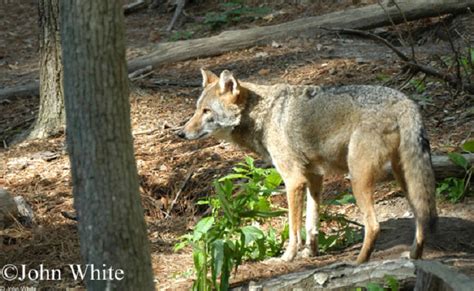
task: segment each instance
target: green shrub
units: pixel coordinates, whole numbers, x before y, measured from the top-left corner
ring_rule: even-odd
[[[272,218],[281,216],[287,212],[283,209],[275,209],[270,202],[270,196],[277,191],[282,182],[281,177],[275,169],[264,169],[255,166],[253,158],[247,157],[244,163],[237,164],[232,173],[214,182],[215,195],[197,203],[201,205],[208,205],[211,210],[211,215],[203,218],[197,223],[192,233],[184,235],[175,247],[176,251],[190,244],[193,249],[193,257],[196,279],[193,286],[193,290],[224,290],[228,288],[230,275],[243,261],[249,260],[256,261],[281,255],[285,241],[289,238],[289,226],[285,224],[284,229],[279,233],[267,223]],[[355,230],[349,225],[355,223],[346,219],[344,215],[328,213],[326,206],[320,216],[321,221],[326,221],[332,225],[332,230],[327,233],[320,230],[319,235],[319,249],[321,253],[340,248],[358,242],[363,238],[360,232]],[[331,204],[342,204],[351,203],[355,201],[352,195],[344,193],[343,197],[331,201]]]
[[[462,178],[449,177],[438,183],[436,190],[436,194],[441,197],[453,203],[460,202],[468,193],[473,172],[474,172],[474,166],[469,163],[461,154],[452,152],[448,154],[451,161],[458,166],[464,169],[466,175]],[[463,150],[469,153],[474,153],[474,140],[470,140],[462,145]]]

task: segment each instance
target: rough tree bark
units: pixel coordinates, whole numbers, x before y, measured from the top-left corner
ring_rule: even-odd
[[[113,0],[62,1],[60,6],[64,73],[64,85],[67,125],[66,129],[68,149],[70,156],[74,198],[74,205],[78,214],[80,243],[83,263],[100,270],[112,268],[116,277],[111,280],[92,280],[90,272],[86,277],[87,290],[154,290],[153,279],[146,227],[139,195],[138,178],[133,151],[130,116],[129,93],[125,55],[124,26],[121,2]],[[123,270],[124,278],[120,281],[121,273],[118,269]]]
[[[65,115],[62,78],[63,80],[63,73],[61,65],[61,53],[59,27],[59,0],[40,0],[38,3],[40,34],[40,105],[38,115],[28,135],[29,138],[45,138],[54,134],[63,129],[65,119]]]
[[[341,262],[330,265],[298,272],[278,276],[268,279],[264,279],[257,282],[246,283],[232,288],[233,291],[250,290],[345,290],[367,289],[367,283],[375,283],[383,286],[388,274],[398,281],[400,290],[415,290],[419,291],[428,290],[462,290],[468,291],[473,290],[474,280],[439,262],[435,261],[397,259],[395,260],[373,261],[365,264],[357,265]]]

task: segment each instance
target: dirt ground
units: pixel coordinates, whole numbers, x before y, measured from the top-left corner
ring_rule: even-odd
[[[214,57],[187,61],[163,66],[146,77],[133,82],[131,96],[133,133],[140,181],[140,188],[151,243],[153,266],[158,289],[180,289],[189,287],[192,282],[192,260],[190,247],[175,254],[173,247],[179,237],[189,231],[205,210],[195,205],[198,199],[212,194],[212,181],[226,174],[249,153],[217,140],[182,141],[174,134],[193,112],[196,99],[200,93],[200,68],[205,67],[217,72],[226,69],[232,70],[238,78],[261,83],[276,83],[336,85],[345,84],[386,84],[397,89],[401,85],[399,60],[386,48],[368,40],[334,35],[303,35],[290,37],[273,45],[254,47]],[[63,212],[74,212],[69,163],[64,144],[64,134],[44,140],[25,141],[12,145],[13,137],[30,126],[38,109],[38,97],[21,97],[0,101],[0,140],[4,143],[0,148],[0,186],[14,195],[23,196],[35,212],[35,225],[29,229],[18,224],[0,232],[0,266],[7,264],[25,264],[31,268],[40,265],[67,270],[64,265],[80,263],[76,222],[64,217]],[[472,96],[448,88],[440,82],[427,78],[425,91],[417,92],[415,86],[408,84],[402,90],[420,103],[434,152],[439,154],[459,150],[458,146],[472,136],[474,126],[472,109],[474,104]],[[35,1],[26,0],[18,3],[12,1],[0,8],[0,24],[5,33],[0,39],[0,81],[2,88],[38,80],[37,10]],[[461,203],[453,204],[440,200],[438,205],[440,217],[438,232],[429,238],[424,257],[442,261],[474,277],[474,198],[467,198]],[[398,258],[410,245],[414,232],[412,214],[405,198],[393,182],[379,185],[375,194],[377,213],[382,229],[372,260]],[[212,29],[202,23],[203,14],[217,9],[218,0],[205,5],[191,2],[186,9],[186,16],[177,31],[192,31],[192,37],[202,37],[217,33],[222,30],[272,24],[344,8],[347,4],[303,7],[292,5],[269,5],[271,17],[243,18],[237,23],[226,23],[222,28]],[[174,39],[179,33],[166,33],[163,29],[170,21],[173,12],[145,10],[126,16],[128,57],[146,54],[158,42]],[[261,262],[243,264],[233,278],[234,283],[266,277],[343,260],[354,261],[360,247],[358,243],[345,249],[311,259],[299,259],[291,263]],[[419,44],[416,48],[419,59],[424,60],[451,54],[448,43],[429,33],[429,26],[440,19],[413,23],[411,29],[421,32],[416,35]],[[329,198],[349,189],[350,185],[344,177],[326,177],[324,197]],[[362,221],[356,205],[331,206],[331,211],[346,214],[351,220]],[[83,286],[71,279],[60,282],[35,282],[30,284],[44,287],[64,287]],[[170,204],[181,193],[172,209]]]

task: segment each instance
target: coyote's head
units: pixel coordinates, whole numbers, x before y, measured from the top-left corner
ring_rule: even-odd
[[[203,80],[203,91],[197,102],[196,111],[189,121],[185,125],[182,131],[178,133],[178,137],[189,139],[197,139],[213,135],[223,138],[227,137],[236,125],[240,124],[240,116],[244,103],[244,93],[242,88],[229,70],[224,70],[220,75],[220,77],[209,71],[201,69]]]

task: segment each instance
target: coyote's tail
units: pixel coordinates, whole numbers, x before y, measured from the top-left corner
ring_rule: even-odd
[[[405,109],[398,120],[400,131],[400,140],[399,153],[407,190],[408,199],[413,209],[416,220],[424,229],[428,229],[432,232],[436,230],[437,214],[435,196],[435,180],[431,160],[430,145],[423,124],[420,113],[417,109],[416,104],[411,101],[407,101]]]

